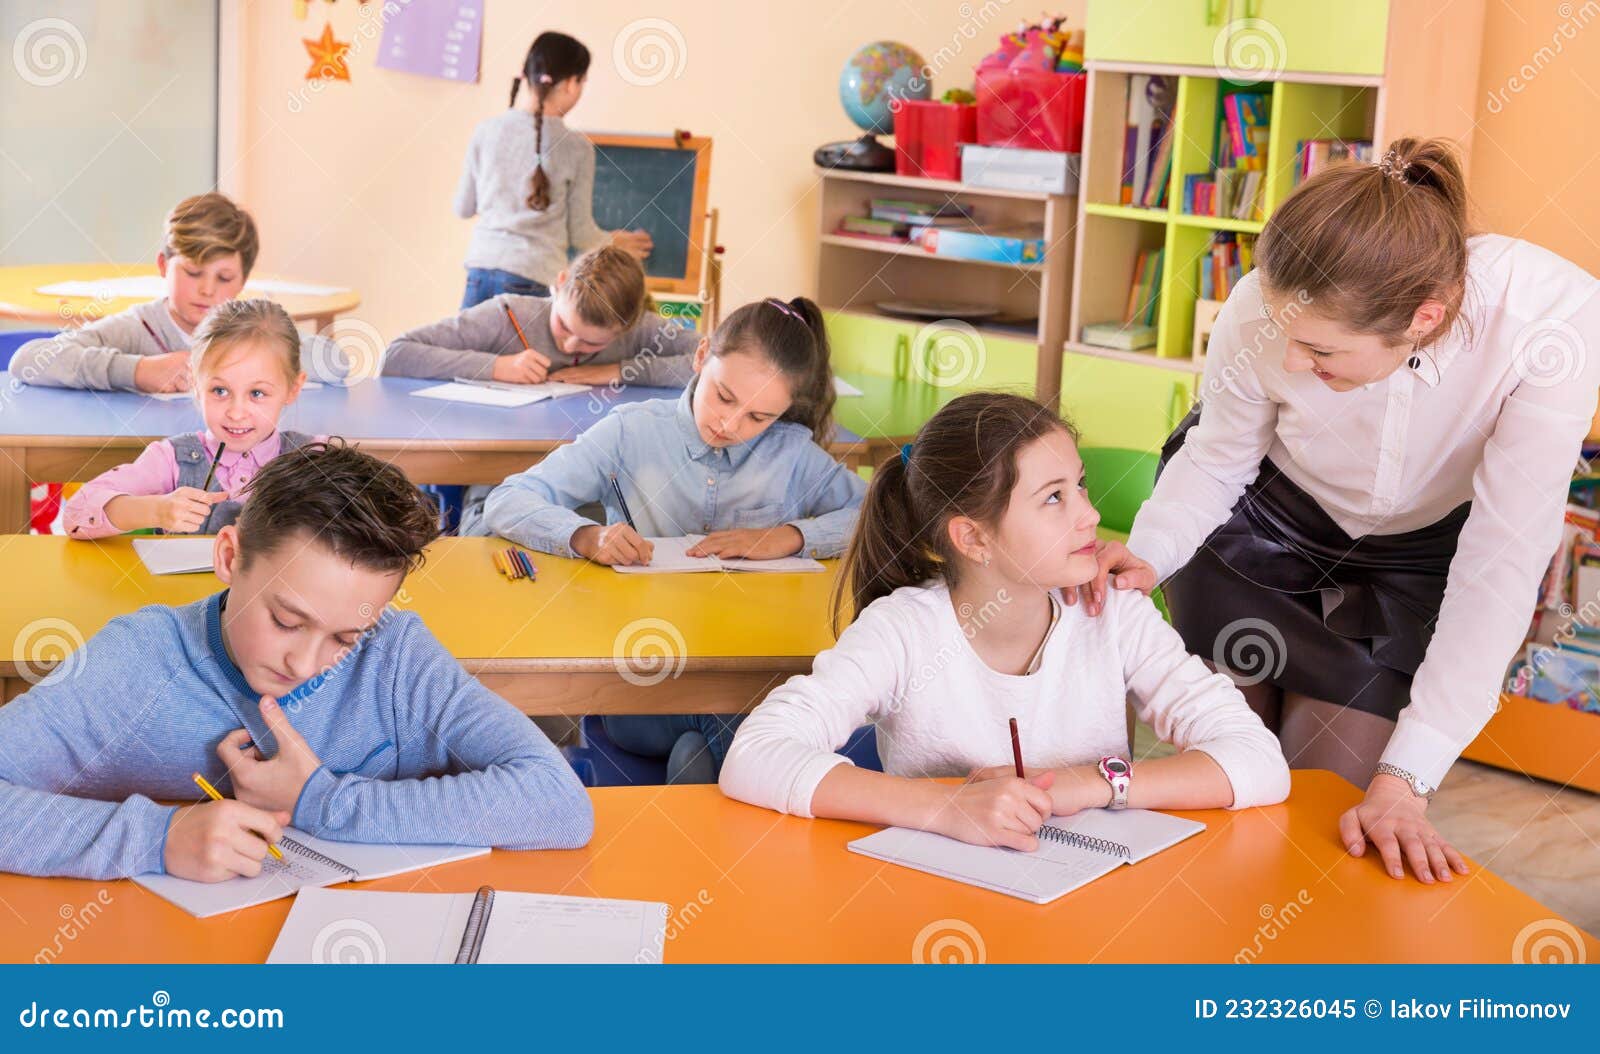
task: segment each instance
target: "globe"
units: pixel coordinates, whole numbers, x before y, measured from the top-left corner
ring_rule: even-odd
[[[890,102],[896,98],[928,100],[932,93],[931,81],[922,74],[926,64],[918,53],[906,45],[894,42],[878,41],[861,46],[848,59],[840,75],[839,92],[841,103],[848,117],[865,132],[887,134],[894,130]]]

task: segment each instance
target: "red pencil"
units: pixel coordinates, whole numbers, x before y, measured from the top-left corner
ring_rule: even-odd
[[[169,354],[170,350],[162,339],[147,321],[141,320],[141,323],[160,348],[163,354]]]
[[[1019,778],[1025,778],[1025,773],[1022,756],[1017,718],[1012,717],[1009,723],[1014,759],[1016,775]]]

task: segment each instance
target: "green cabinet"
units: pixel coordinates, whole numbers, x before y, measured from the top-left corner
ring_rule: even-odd
[[[1150,366],[1069,352],[1063,356],[1062,413],[1078,430],[1083,447],[1105,447],[1156,453],[1188,410],[1195,396],[1196,374],[1160,366]]]
[[[1225,46],[1228,22],[1228,0],[1141,0],[1135,3],[1093,0],[1088,4],[1085,38],[1087,60],[1211,66],[1218,48]]]
[[[1342,0],[1337,4],[1295,0],[1146,0],[1136,3],[1090,0],[1086,25],[1086,57],[1091,60],[1205,67],[1246,71],[1267,80],[1285,72],[1378,75],[1383,74],[1390,0]]]

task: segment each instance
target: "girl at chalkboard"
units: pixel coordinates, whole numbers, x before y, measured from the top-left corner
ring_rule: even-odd
[[[572,251],[582,252],[609,243],[644,259],[653,245],[645,230],[607,232],[594,224],[592,206],[595,166],[594,145],[582,134],[568,129],[563,118],[581,99],[591,55],[583,43],[562,33],[544,32],[535,39],[526,56],[522,75],[514,79],[508,110],[479,124],[472,137],[453,205],[461,218],[478,217],[465,262],[468,274],[462,305],[465,309],[504,292],[546,297],[558,273],[566,268]],[[529,89],[518,106],[524,84]]]

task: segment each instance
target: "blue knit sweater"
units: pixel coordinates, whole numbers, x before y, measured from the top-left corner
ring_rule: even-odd
[[[231,783],[214,749],[228,732],[244,726],[268,758],[278,748],[259,711],[259,699],[224,650],[219,620],[226,592],[182,607],[151,606],[113,620],[49,678],[0,710],[0,870],[104,879],[162,870],[166,831],[176,808],[157,801],[191,801],[199,796],[191,775],[198,771],[231,797]],[[323,838],[348,841],[485,845],[509,848],[565,848],[585,845],[592,833],[592,810],[586,793],[553,745],[531,721],[466,673],[414,614],[391,609],[344,660],[280,699],[287,716],[323,762],[307,782],[293,812],[293,825]]]

